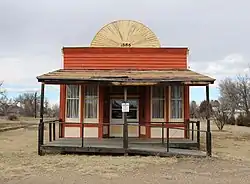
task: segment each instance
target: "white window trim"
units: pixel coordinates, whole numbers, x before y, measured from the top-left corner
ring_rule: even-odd
[[[169,121],[172,122],[184,122],[184,110],[185,112],[184,107],[184,91],[185,93],[184,88],[184,86],[181,86],[182,94],[182,118],[171,118],[171,114],[172,110],[171,108],[172,106],[171,101],[172,103],[171,94],[171,86],[169,86],[169,95],[168,93],[169,99]]]
[[[97,89],[97,118],[85,118],[85,92],[86,86],[84,86],[84,95],[83,93],[84,97],[82,98],[83,102],[83,113],[84,111],[83,115],[83,119],[84,123],[97,123],[98,125],[99,121],[99,98],[100,94],[99,85],[96,85]]]
[[[114,98],[110,99],[110,123],[112,126],[112,123],[122,124],[124,121],[122,116],[122,119],[112,119],[112,100],[124,100],[121,98]],[[137,119],[127,119],[128,124],[130,122],[135,122],[139,123],[139,99],[134,99],[134,98],[132,99],[127,99],[130,100],[136,100],[138,104],[137,111]]]
[[[81,105],[80,106],[81,102],[80,104],[81,100],[81,85],[77,85],[79,88],[79,101],[78,99],[79,103],[79,113],[78,118],[67,118],[67,86],[66,84],[66,88],[65,91],[66,91],[65,95],[66,93],[65,97],[66,101],[65,99],[65,121],[68,123],[80,123],[80,119]]]
[[[164,117],[162,118],[152,118],[152,108],[153,102],[152,104],[153,100],[153,86],[151,86],[150,89],[150,114],[151,122],[165,122],[166,120],[166,89],[164,86]]]

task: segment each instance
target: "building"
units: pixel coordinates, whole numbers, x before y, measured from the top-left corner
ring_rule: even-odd
[[[63,68],[37,77],[42,84],[51,84],[60,85],[60,116],[63,123],[61,129],[62,137],[89,137],[101,139],[115,137],[123,137],[124,133],[124,121],[127,125],[127,136],[141,138],[162,138],[162,130],[161,126],[168,127],[176,127],[181,129],[170,129],[169,136],[173,138],[187,138],[189,134],[187,130],[189,126],[189,90],[190,86],[207,86],[207,97],[209,96],[208,89],[209,84],[213,83],[215,79],[201,74],[188,69],[188,48],[184,47],[161,47],[157,38],[146,26],[139,24],[139,29],[135,29],[137,23],[133,21],[117,21],[103,27],[98,33],[89,47],[62,47],[63,59]],[[127,30],[127,38],[122,35],[118,38],[118,33],[111,35],[114,31],[118,23],[134,29],[133,34]],[[129,103],[129,112],[125,113],[122,112],[122,103]]]

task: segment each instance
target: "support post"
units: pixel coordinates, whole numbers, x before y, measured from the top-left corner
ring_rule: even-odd
[[[162,122],[162,143],[163,147],[165,143],[164,140],[164,122]]]
[[[56,138],[56,123],[54,121],[53,126],[53,142]]]
[[[206,140],[207,144],[207,156],[211,156],[212,154],[212,144],[211,135],[210,120],[210,106],[209,91],[209,85],[207,85],[206,88],[206,93],[207,109],[207,117],[206,115],[207,123],[207,142]]]
[[[193,141],[194,139],[194,122],[192,120],[192,128],[191,132],[192,130],[191,135]]]
[[[123,117],[124,121],[123,126],[123,147],[125,151],[126,156],[127,155],[128,141],[128,131],[127,116],[127,112],[123,112]],[[127,101],[127,87],[124,87],[124,103],[128,102]]]
[[[84,121],[83,119],[82,125],[81,129],[82,127],[82,137],[80,138],[82,138],[81,142],[81,146],[84,147]]]
[[[196,122],[197,130],[197,147],[199,151],[200,149],[200,121],[198,121]]]
[[[167,131],[166,133],[167,135],[166,134],[167,138],[167,152],[169,152],[169,127],[167,127]]]
[[[34,110],[35,112],[34,117],[37,118],[37,92],[35,92],[35,97],[34,101],[35,99],[34,104],[35,102]]]
[[[49,142],[53,141],[52,140],[52,123],[49,123]]]
[[[44,83],[42,83],[41,86],[41,90],[40,105],[41,106],[40,109],[40,118],[38,134],[38,154],[41,155],[42,155],[41,146],[42,146],[44,142],[43,143],[44,139],[44,125],[43,121],[44,105]]]

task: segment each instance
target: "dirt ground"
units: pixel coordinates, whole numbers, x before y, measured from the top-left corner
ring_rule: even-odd
[[[188,183],[207,184],[214,183],[227,184],[232,183],[245,184],[249,183],[250,177],[250,128],[243,127],[227,126],[223,132],[216,131],[216,127],[212,125],[213,139],[213,151],[214,157],[202,159],[192,158],[170,158],[148,157],[122,157],[100,156],[59,155],[46,155],[41,157],[37,155],[37,129],[32,127],[0,133],[0,183],[3,184],[60,184],[79,184],[86,183],[91,184],[112,183],[138,183],[136,184],[153,183],[176,183],[181,184]]]

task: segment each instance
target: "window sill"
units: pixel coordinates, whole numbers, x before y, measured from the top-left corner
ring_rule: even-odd
[[[184,123],[184,119],[169,119],[169,122],[172,123]]]
[[[76,118],[66,118],[65,121],[67,123],[80,123],[80,119]]]

